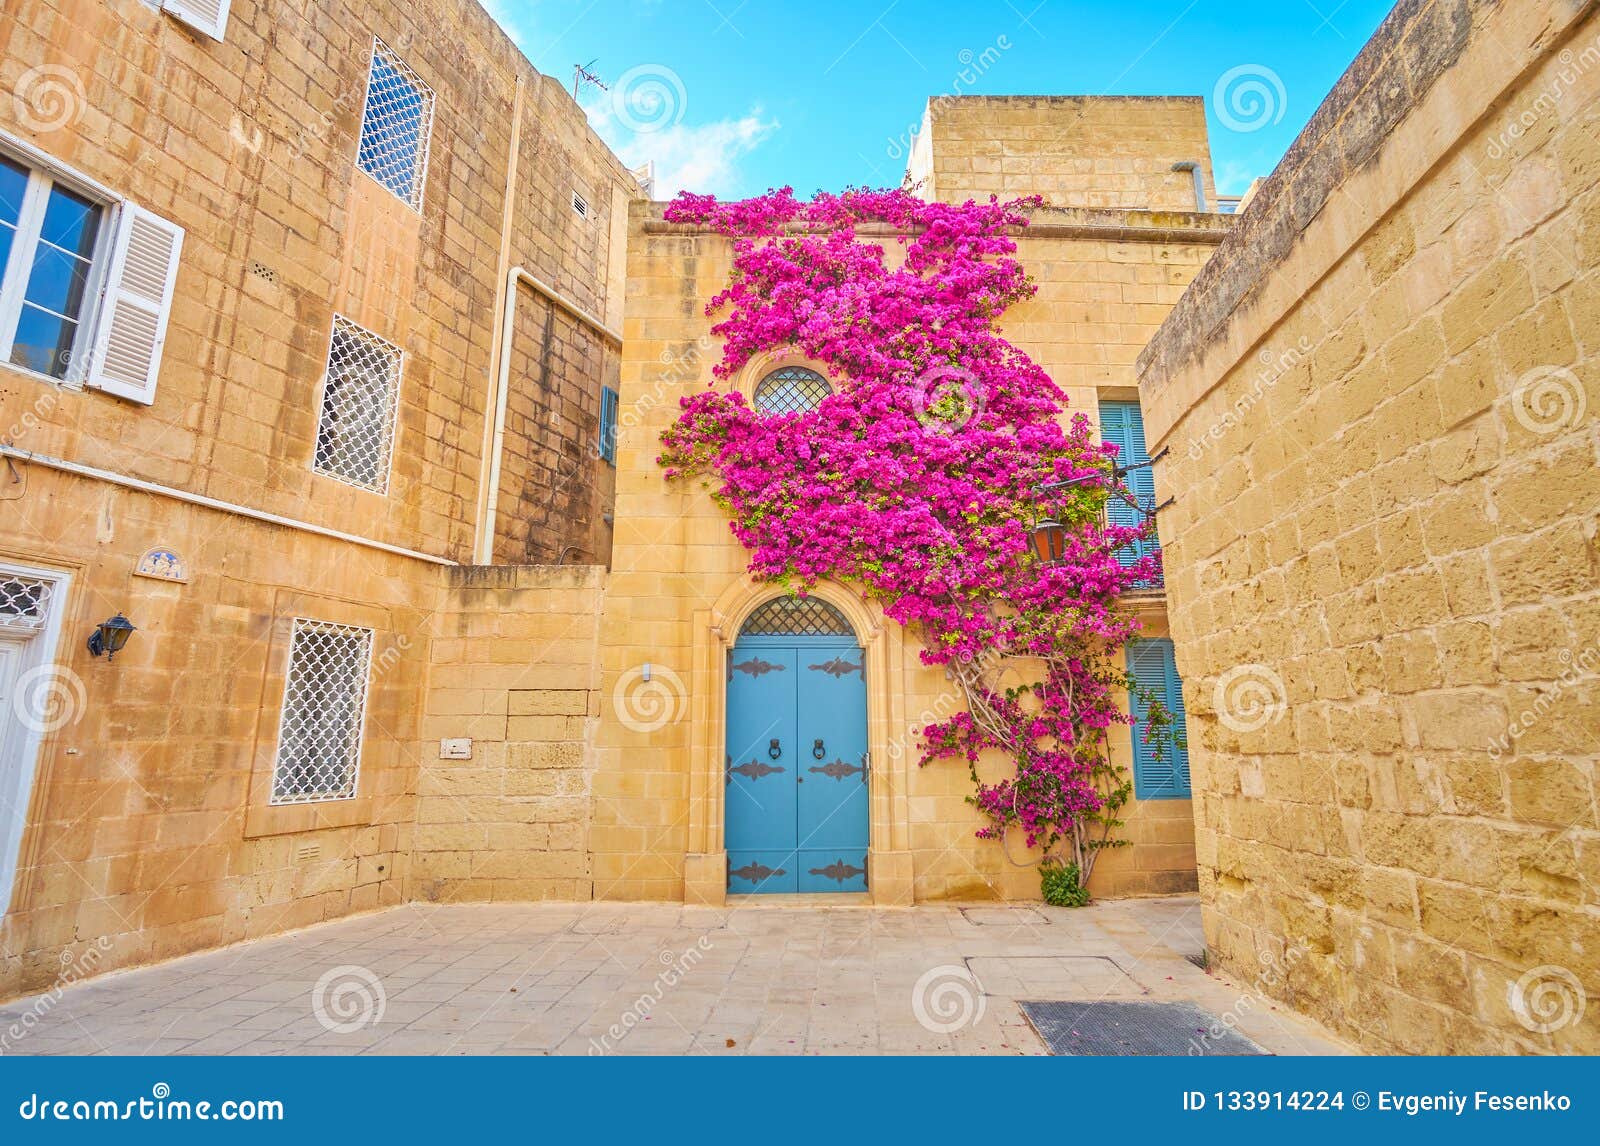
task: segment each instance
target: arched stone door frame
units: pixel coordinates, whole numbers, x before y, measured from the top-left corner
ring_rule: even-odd
[[[869,888],[875,904],[908,905],[913,901],[907,783],[916,750],[905,714],[903,630],[846,588],[822,581],[808,592],[838,609],[849,621],[863,649],[870,765]],[[729,584],[709,609],[695,610],[695,644],[690,690],[691,746],[689,849],[685,864],[685,902],[718,905],[726,900],[727,860],[724,839],[725,809],[726,669],[729,655],[749,614],[782,590],[745,576]]]

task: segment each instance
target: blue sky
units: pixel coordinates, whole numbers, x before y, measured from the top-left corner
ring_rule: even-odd
[[[574,64],[589,64],[610,91],[586,85],[579,96],[600,134],[630,163],[656,160],[659,198],[683,188],[737,198],[789,183],[801,194],[848,185],[897,185],[904,171],[906,145],[929,97],[941,94],[1184,94],[1205,96],[1219,192],[1241,194],[1253,177],[1267,174],[1390,8],[1394,0],[989,0],[957,3],[905,0],[810,0],[806,4],[742,0],[486,0],[487,6],[541,71],[571,85]]]

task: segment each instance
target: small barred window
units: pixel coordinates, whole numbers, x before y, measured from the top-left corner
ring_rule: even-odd
[[[753,392],[753,404],[757,410],[770,414],[804,413],[813,410],[832,392],[832,387],[820,374],[806,368],[792,366],[773,371],[761,379]]]
[[[740,637],[792,635],[816,636],[833,635],[854,636],[854,631],[847,618],[835,607],[817,597],[783,596],[767,601],[752,613],[740,630]]]
[[[435,93],[409,67],[382,42],[375,39],[358,151],[358,167],[415,209],[421,209],[435,99]]]
[[[355,796],[373,639],[370,629],[296,618],[285,689],[271,799],[274,805],[340,800]]]
[[[335,317],[324,386],[313,470],[381,494],[387,490],[403,355],[399,347],[340,316]]]
[[[42,628],[48,615],[49,604],[55,587],[53,582],[42,579],[8,574],[0,574],[0,627],[34,631]]]

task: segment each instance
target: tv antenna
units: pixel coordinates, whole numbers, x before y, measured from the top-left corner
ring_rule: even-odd
[[[573,97],[575,101],[579,99],[581,85],[585,83],[591,84],[603,91],[609,90],[608,86],[594,73],[590,70],[598,58],[594,58],[588,64],[574,65]]]

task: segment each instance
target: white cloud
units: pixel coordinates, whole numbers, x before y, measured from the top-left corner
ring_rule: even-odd
[[[743,116],[697,124],[674,122],[657,130],[635,130],[624,122],[611,92],[597,91],[585,97],[583,106],[595,131],[627,165],[634,168],[650,160],[655,163],[656,181],[652,196],[659,200],[672,198],[681,190],[725,196],[743,193],[739,162],[778,130],[780,124],[755,106]]]
[[[1217,193],[1223,195],[1242,195],[1252,181],[1263,173],[1257,165],[1236,160],[1225,160],[1215,164],[1213,174]]]
[[[667,200],[683,190],[727,196],[745,193],[739,162],[781,127],[776,119],[767,117],[759,106],[751,107],[744,115],[700,123],[684,122],[691,100],[679,74],[664,64],[644,63],[604,78],[612,85],[608,91],[586,85],[580,90],[581,103],[594,130],[630,168],[653,160],[656,172],[653,197]],[[554,36],[536,34],[534,6],[524,0],[482,0],[490,14],[537,65],[531,46],[543,42],[546,52],[565,39],[565,32]]]

